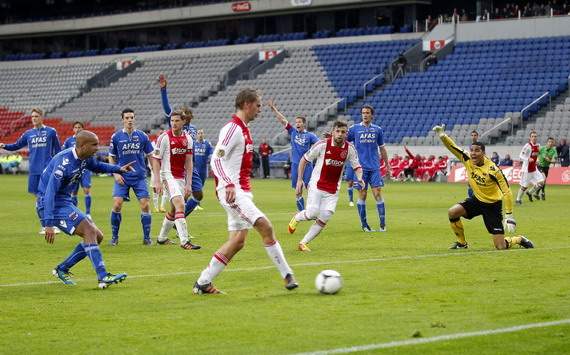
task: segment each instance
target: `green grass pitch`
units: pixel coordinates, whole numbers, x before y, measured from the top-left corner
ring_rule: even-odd
[[[190,253],[176,246],[143,246],[137,202],[125,203],[119,247],[109,247],[112,179],[93,177],[93,219],[107,236],[101,248],[108,270],[130,274],[125,282],[105,290],[96,290],[96,277],[87,259],[73,269],[77,285],[69,288],[51,276],[52,268],[67,256],[79,239],[59,234],[54,245],[47,245],[40,235],[33,199],[26,193],[26,176],[0,176],[0,259],[2,263],[0,285],[0,354],[65,353],[115,354],[132,353],[287,354],[339,349],[504,328],[570,319],[570,268],[569,187],[547,187],[547,200],[515,206],[518,232],[529,237],[537,248],[495,251],[480,218],[465,222],[469,250],[447,250],[454,239],[447,220],[447,208],[467,195],[465,184],[388,184],[384,191],[387,207],[388,233],[361,233],[355,208],[348,207],[344,186],[337,211],[322,234],[311,245],[312,253],[297,253],[296,244],[311,224],[300,224],[295,236],[287,235],[287,224],[295,208],[293,191],[287,180],[254,180],[255,202],[271,220],[300,284],[299,290],[287,291],[255,232],[251,232],[245,247],[214,283],[228,294],[221,296],[193,296],[192,285],[219,245],[227,238],[225,213],[214,198],[212,179],[206,183],[203,209],[188,218],[190,230],[204,249]],[[560,325],[509,332],[380,349],[370,348],[365,353],[476,354],[569,353],[570,323]],[[344,289],[335,296],[319,295],[313,284],[318,271],[328,268],[338,270],[344,278]],[[162,220],[161,214],[153,214],[152,234],[155,238]],[[369,202],[368,213],[371,226],[378,226],[377,214]]]

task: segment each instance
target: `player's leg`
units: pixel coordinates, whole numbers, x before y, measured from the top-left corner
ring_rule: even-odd
[[[133,187],[136,196],[139,201],[141,212],[140,218],[143,234],[143,245],[151,245],[152,243],[150,236],[150,233],[152,220],[150,208],[149,191],[148,191],[146,179],[139,179]]]
[[[352,167],[347,165],[345,169],[347,169],[346,170],[347,191],[349,203],[350,208],[354,206],[354,186],[353,188],[355,178],[354,173],[354,169],[353,171]]]
[[[311,220],[315,220],[319,213],[319,208],[321,195],[319,190],[315,188],[309,188],[307,195],[308,196],[306,208],[303,210],[295,214],[291,220],[288,225],[288,230],[291,235],[296,231],[296,227],[298,222]]]
[[[465,238],[464,227],[460,217],[470,219],[474,216],[470,216],[470,212],[476,215],[476,206],[474,200],[471,198],[469,198],[464,201],[460,203],[453,205],[448,211],[448,216],[450,223],[451,228],[456,236],[457,240],[449,249],[457,249],[468,248],[468,244]]]
[[[386,231],[386,213],[385,204],[383,199],[381,190],[384,185],[383,177],[382,179],[379,170],[372,172],[370,179],[370,183],[372,192],[376,202],[376,206],[379,219],[380,227],[379,231],[384,232]]]
[[[308,189],[309,184],[311,177],[313,169],[313,165],[309,163],[307,163],[304,171],[303,178],[303,182],[306,189]],[[301,196],[297,196],[297,205],[298,211],[301,211],[305,209],[305,201],[302,195]]]
[[[91,212],[92,198],[90,191],[92,186],[91,181],[91,171],[87,170],[85,170],[82,176],[80,184],[83,189],[84,193],[85,203],[85,211],[88,217],[90,217]]]
[[[113,197],[113,204],[111,212],[110,219],[112,233],[112,237],[110,243],[113,247],[119,244],[119,233],[120,227],[122,220],[122,216],[121,212],[123,203],[126,198],[127,202],[129,199],[129,191],[130,187],[126,180],[124,184],[120,184],[115,181],[114,183],[112,195]]]
[[[543,200],[545,200],[545,191],[546,181],[548,177],[549,171],[549,167],[542,167],[541,170],[544,176],[544,182],[539,190],[537,191],[536,196],[537,199],[540,198]]]
[[[307,245],[309,243],[317,237],[328,222],[336,210],[336,206],[338,201],[338,194],[332,194],[325,192],[320,192],[321,195],[319,209],[319,213],[314,224],[313,224],[300,242],[298,248],[301,251],[310,251]]]
[[[516,204],[522,204],[522,197],[525,192],[530,184],[530,177],[528,172],[521,172],[520,185],[519,192],[518,190],[517,195],[515,201]]]
[[[191,250],[200,249],[201,247],[190,242],[188,228],[185,217],[185,210],[184,189],[185,181],[181,179],[173,180],[167,179],[168,185],[168,190],[171,197],[171,213],[174,217],[174,224],[176,228],[180,242],[181,247],[186,250]]]
[[[187,216],[193,212],[195,208],[199,205],[201,200],[203,199],[202,186],[202,181],[200,177],[199,172],[195,169],[193,169],[192,178],[192,195],[185,203],[185,216]]]
[[[357,211],[360,219],[361,227],[364,232],[371,232],[373,231],[370,227],[367,221],[366,211],[366,207],[367,189],[370,182],[370,178],[372,171],[363,170],[363,179],[365,183],[365,186],[361,186],[358,184],[353,185],[358,191],[359,197],[357,203]]]
[[[504,229],[502,221],[502,202],[500,201],[493,204],[489,204],[485,205],[482,215],[484,220],[485,225],[488,231],[492,236],[494,245],[497,250],[502,250],[514,247],[516,245],[526,248],[534,248],[533,243],[525,237],[520,235],[508,237],[505,237]]]

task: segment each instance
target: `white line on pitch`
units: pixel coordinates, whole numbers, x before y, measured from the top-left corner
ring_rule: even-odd
[[[554,326],[570,324],[570,319],[563,319],[561,320],[548,322],[534,323],[527,324],[509,327],[469,332],[451,334],[425,338],[419,338],[381,343],[363,345],[350,347],[333,349],[310,352],[300,353],[295,355],[317,355],[340,354],[366,351],[415,345],[453,340],[465,338],[483,336],[499,334],[516,332],[529,329],[550,327]]]
[[[475,255],[499,253],[495,250],[486,250],[484,251],[458,252],[453,252],[437,254],[411,255],[396,256],[390,257],[347,260],[341,260],[318,262],[310,262],[291,264],[292,267],[306,267],[332,265],[345,264],[354,264],[393,261],[406,260],[412,260],[445,257],[463,257]],[[127,278],[131,279],[178,276],[198,274],[202,271],[186,271],[180,272],[154,274],[131,275]],[[36,281],[29,282],[6,284],[0,284],[0,287],[7,287],[30,286],[51,284],[60,283],[60,281]],[[273,265],[255,267],[227,269],[223,272],[246,272],[273,269]],[[570,249],[570,246],[562,246],[564,247],[544,248],[529,250],[527,252],[551,251],[553,250]],[[506,252],[517,252],[515,249]],[[74,281],[83,281],[79,278]]]

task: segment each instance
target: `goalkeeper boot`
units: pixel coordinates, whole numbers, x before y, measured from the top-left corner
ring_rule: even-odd
[[[203,285],[199,285],[197,281],[193,288],[192,292],[197,295],[208,294],[225,294],[225,293],[215,287],[214,286],[211,282],[207,284]]]
[[[284,279],[285,284],[285,288],[288,290],[292,290],[298,287],[299,286],[293,274],[287,274]]]
[[[290,221],[288,225],[288,230],[289,234],[293,234],[296,230],[296,227],[298,223],[295,218],[295,215]]]
[[[58,268],[55,268],[52,272],[52,274],[60,280],[66,285],[74,285],[76,284],[71,277],[71,274],[68,270],[67,272],[62,270]]]
[[[102,278],[104,279],[99,280],[98,288],[103,289],[104,289],[108,287],[113,284],[116,284],[122,282],[127,278],[127,274],[123,273],[116,274],[106,273],[108,274]]]
[[[451,245],[449,249],[466,249],[468,248],[468,244],[467,243],[463,244],[457,241]]]
[[[521,235],[520,237],[521,237],[520,245],[524,248],[528,249],[530,248],[534,248],[534,244],[527,238]]]

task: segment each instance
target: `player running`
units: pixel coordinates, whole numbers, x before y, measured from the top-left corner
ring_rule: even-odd
[[[78,204],[78,198],[77,198],[79,187],[81,186],[84,192],[85,212],[87,217],[90,218],[92,199],[90,192],[91,188],[91,171],[85,170],[74,192],[72,192],[72,200],[75,206],[79,205]],[[76,145],[76,134],[84,129],[84,123],[77,121],[73,123],[73,130],[74,134],[66,139],[62,147],[62,150],[70,148]]]
[[[122,219],[121,211],[124,200],[129,201],[130,197],[129,192],[131,188],[139,201],[141,212],[140,219],[143,232],[143,245],[152,245],[150,234],[151,226],[151,218],[148,187],[147,189],[145,157],[150,157],[153,152],[153,147],[146,133],[139,130],[135,129],[135,114],[132,109],[127,108],[122,111],[121,115],[124,128],[114,133],[111,139],[109,150],[109,161],[113,163],[117,162],[122,165],[133,162],[134,171],[124,174],[114,174],[115,183],[113,189],[113,205],[110,218],[112,233],[111,245],[116,246],[119,242],[119,232]]]
[[[283,124],[290,137],[291,147],[291,184],[292,188],[296,189],[296,202],[297,210],[301,211],[305,209],[305,205],[303,195],[298,193],[297,187],[297,176],[298,168],[303,156],[310,148],[314,144],[319,140],[315,134],[306,130],[306,118],[302,116],[295,117],[295,128],[290,124],[287,119],[277,108],[273,100],[269,100],[268,105],[271,109],[280,123]],[[307,187],[310,179],[313,167],[312,162],[309,162],[306,166],[302,180]]]
[[[217,198],[228,215],[228,222],[229,240],[216,251],[209,264],[201,273],[193,288],[193,294],[218,294],[222,292],[213,286],[212,282],[239,251],[243,248],[249,229],[255,228],[261,236],[266,252],[277,268],[285,282],[286,289],[291,290],[299,287],[286,260],[281,247],[275,236],[272,224],[264,214],[254,205],[250,182],[254,144],[248,126],[250,122],[254,121],[261,110],[261,99],[258,93],[252,89],[243,89],[238,94],[235,101],[235,107],[237,111],[232,118],[222,129],[212,158],[211,165],[215,177]]]
[[[524,145],[519,156],[523,163],[521,170],[520,188],[517,194],[516,201],[517,204],[522,204],[522,195],[526,192],[530,202],[533,202],[532,194],[542,188],[545,180],[544,176],[537,168],[537,162],[540,149],[540,146],[537,142],[537,134],[535,131],[531,131],[529,137],[529,142]],[[530,185],[532,185],[531,189],[527,191],[527,190]]]
[[[53,158],[42,173],[38,190],[37,212],[41,222],[45,229],[45,240],[52,245],[55,239],[53,227],[57,226],[68,235],[77,235],[83,239],[66,259],[53,270],[53,275],[60,279],[65,285],[72,285],[76,283],[71,279],[69,270],[75,265],[86,257],[90,259],[97,274],[99,288],[106,288],[110,285],[123,281],[128,275],[121,273],[115,275],[107,272],[99,246],[103,239],[102,231],[74,205],[71,195],[86,169],[99,173],[110,173],[123,174],[132,170],[132,162],[122,166],[108,164],[97,161],[94,156],[97,151],[99,143],[98,138],[93,132],[82,130],[76,134],[76,142],[75,146],[62,151]]]
[[[157,146],[152,159],[155,180],[154,185],[156,193],[162,193],[164,188],[164,193],[170,201],[170,207],[165,216],[156,242],[161,245],[175,244],[168,237],[168,233],[175,224],[179,236],[181,249],[190,250],[200,249],[200,246],[190,243],[185,217],[184,202],[192,193],[193,164],[192,151],[193,142],[189,134],[183,131],[184,122],[182,112],[174,111],[170,116],[171,128],[161,134],[157,141]]]
[[[502,172],[485,154],[485,144],[478,142],[472,142],[469,153],[462,149],[444,132],[445,126],[436,126],[432,128],[440,138],[446,148],[464,164],[469,185],[473,191],[473,196],[451,207],[448,212],[451,227],[457,237],[457,241],[449,249],[467,249],[468,245],[465,238],[463,225],[460,217],[471,219],[482,214],[487,231],[493,236],[494,245],[496,249],[505,249],[510,248],[514,245],[519,245],[525,248],[534,248],[533,243],[523,236],[506,237],[502,221],[503,215],[503,206],[505,211],[504,221],[507,232],[514,232],[516,225],[513,215],[512,193],[505,177]]]
[[[544,174],[544,178],[545,180],[541,188],[537,189],[533,198],[545,200],[545,191],[546,181],[549,173],[549,169],[551,164],[555,164],[557,159],[557,154],[554,137],[548,137],[546,146],[541,147],[539,151],[538,162],[538,168],[541,173]]]
[[[315,220],[315,224],[313,224],[298,245],[298,251],[311,251],[307,244],[317,237],[335,212],[341,183],[343,170],[347,161],[349,162],[359,183],[364,186],[362,179],[362,170],[354,146],[346,141],[348,128],[346,122],[336,121],[333,126],[331,137],[315,144],[301,159],[298,169],[298,178],[296,186],[296,192],[301,195],[304,184],[302,177],[309,162],[316,161],[308,187],[308,193],[307,208],[297,213],[290,221],[288,227],[289,233],[294,234],[298,221]]]
[[[368,185],[370,185],[375,200],[380,223],[380,232],[386,232],[385,209],[385,204],[381,192],[384,182],[380,174],[380,163],[378,150],[380,150],[381,156],[387,167],[387,176],[391,174],[387,151],[384,145],[383,133],[383,129],[379,126],[372,123],[374,108],[368,105],[364,105],[361,109],[362,121],[361,123],[351,126],[348,132],[348,141],[353,143],[356,149],[361,166],[362,164],[364,186],[355,185],[359,192],[359,197],[357,203],[357,208],[361,223],[361,227],[364,232],[373,232],[367,221],[366,212],[366,202]]]

